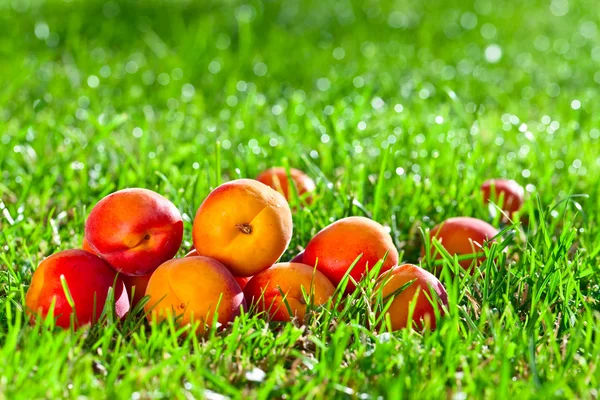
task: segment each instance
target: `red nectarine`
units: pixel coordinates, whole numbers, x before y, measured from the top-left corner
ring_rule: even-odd
[[[264,171],[255,179],[279,192],[289,201],[292,195],[289,185],[289,181],[286,169],[282,167],[275,167]],[[294,168],[290,168],[290,177],[297,190],[298,196],[308,204],[312,203],[312,199],[310,195],[316,188],[315,182],[310,177],[300,170]]]
[[[326,227],[310,240],[303,255],[303,262],[308,265],[317,267],[335,286],[339,284],[345,274],[358,256],[362,256],[349,274],[358,283],[366,273],[367,267],[372,268],[387,255],[381,269],[380,274],[398,263],[398,253],[389,234],[381,224],[367,218],[355,216],[341,219]],[[353,292],[357,286],[350,279],[346,289],[347,294]]]
[[[245,287],[244,293],[249,302],[255,305],[258,311],[267,312],[271,320],[278,321],[290,321],[295,316],[302,324],[304,320],[306,309],[306,301],[303,292],[312,297],[313,305],[321,305],[326,303],[334,293],[335,289],[331,282],[320,272],[306,265],[298,263],[279,263],[253,277]],[[292,316],[289,312],[287,306],[291,308]]]
[[[415,265],[405,264],[393,268],[380,276],[376,290],[380,290],[384,306],[390,299],[392,302],[386,313],[389,318],[392,330],[398,330],[414,324],[418,329],[426,328],[435,329],[437,324],[434,307],[438,308],[440,316],[445,314],[443,306],[447,308],[448,302],[447,292],[441,282],[433,275],[427,271]],[[412,320],[408,318],[412,309]],[[401,290],[405,285],[410,283],[410,285]]]
[[[450,255],[456,255],[461,256],[472,255],[474,258],[458,261],[462,268],[470,270],[473,265],[478,265],[485,260],[482,249],[486,243],[490,241],[498,234],[498,230],[486,222],[479,219],[468,217],[456,217],[451,218],[436,226],[430,232],[430,236],[431,240],[437,239],[443,247],[447,250]],[[443,257],[431,243],[431,254],[439,260]],[[422,255],[426,254],[423,247]]]
[[[183,233],[183,222],[179,210],[166,198],[152,191],[144,189],[125,189],[109,195],[100,201],[92,210],[86,223],[85,235],[91,249],[118,271],[127,275],[144,275],[150,273],[165,261],[174,257],[181,245]]]
[[[74,326],[78,327],[90,323],[95,323],[101,315],[105,305],[110,288],[114,293],[116,317],[121,318],[129,311],[130,305],[125,287],[121,279],[116,276],[116,272],[106,263],[95,255],[83,250],[67,250],[55,254],[42,261],[34,273],[25,299],[26,307],[33,317],[37,315],[45,318],[53,307],[53,314],[56,319],[56,325],[67,329],[71,324],[71,318],[73,311],[75,316]],[[68,289],[74,308],[70,304],[63,285],[63,280]]]

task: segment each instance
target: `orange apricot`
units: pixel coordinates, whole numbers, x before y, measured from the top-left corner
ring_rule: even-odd
[[[234,275],[235,281],[239,284],[241,289],[243,290],[247,283],[251,278],[251,276],[249,277],[239,277]],[[185,257],[191,257],[198,256],[198,252],[194,249],[185,255]]]
[[[53,310],[53,314],[56,319],[56,325],[66,329],[70,326],[72,317],[74,317],[74,327],[97,322],[105,306],[109,291],[113,291],[115,302],[115,313],[118,318],[123,317],[129,310],[130,306],[125,286],[114,270],[105,261],[85,250],[66,250],[55,254],[42,261],[34,273],[25,300],[26,307],[34,323],[37,316],[44,318]],[[64,289],[63,282],[67,288],[73,303],[73,308]]]
[[[362,279],[368,268],[372,268],[386,256],[380,271],[382,273],[398,263],[398,253],[389,234],[381,224],[367,218],[354,216],[341,219],[328,226],[315,235],[308,244],[303,255],[303,262],[308,265],[316,267],[337,287],[348,270],[357,258],[362,256],[349,274],[357,283]],[[350,279],[346,288],[346,293],[352,293],[357,286]]]
[[[289,181],[286,169],[282,167],[273,167],[262,172],[256,179],[262,183],[272,188],[280,193],[289,201],[292,195],[289,185]],[[294,168],[290,168],[290,177],[292,182],[295,186],[299,197],[308,204],[311,204],[312,200],[310,193],[314,192],[316,188],[315,182],[306,174],[302,171]]]
[[[430,236],[431,240],[438,240],[443,247],[447,250],[450,255],[466,256],[470,255],[472,258],[459,261],[459,265],[465,269],[474,272],[473,266],[481,264],[485,259],[482,248],[498,234],[498,230],[488,223],[477,218],[465,217],[450,218],[434,227],[430,232]],[[443,256],[432,243],[431,248],[431,254],[437,259],[443,258]],[[426,254],[423,247],[422,255]]]
[[[420,330],[424,328],[435,329],[437,324],[435,313],[435,307],[439,310],[440,317],[446,313],[444,309],[448,304],[448,298],[446,290],[440,281],[432,274],[416,265],[406,264],[393,268],[380,276],[376,291],[380,290],[384,306],[389,300],[393,300],[386,312],[386,317],[390,320],[392,330],[398,330],[413,326]],[[408,286],[402,289],[407,283]]]
[[[279,263],[256,275],[249,281],[244,290],[247,300],[253,304],[259,312],[266,312],[272,321],[290,321],[296,317],[301,324],[304,320],[307,304],[303,292],[312,297],[313,305],[324,305],[333,295],[336,287],[320,272],[309,266],[298,263]],[[292,314],[288,310],[288,305]]]
[[[150,190],[134,188],[118,191],[107,196],[98,203],[92,210],[86,223],[85,235],[91,249],[110,264],[116,270],[127,275],[144,275],[150,273],[164,262],[174,257],[179,249],[183,235],[183,221],[179,210],[166,198]]]
[[[499,179],[489,179],[482,184],[481,188],[483,195],[484,202],[487,204],[491,201],[495,202],[501,209],[507,213],[509,217],[511,216],[521,208],[524,202],[524,191],[523,187],[513,180]]]
[[[254,275],[266,269],[275,263],[285,251],[290,241],[292,233],[292,217],[290,207],[281,194],[258,181],[247,179],[239,179],[221,185],[211,192],[199,208],[193,226],[193,240],[195,249],[199,255],[213,258],[224,264],[236,276],[245,277]]]
[[[234,319],[246,305],[242,290],[228,269],[218,261],[207,257],[195,256],[186,258],[169,260],[160,266],[152,275],[146,289],[146,295],[150,297],[145,306],[150,321],[156,320],[161,321],[167,318],[178,318],[178,325],[183,326],[199,322],[198,333],[204,333],[207,326],[211,326],[217,313],[216,319],[219,324],[225,325]]]

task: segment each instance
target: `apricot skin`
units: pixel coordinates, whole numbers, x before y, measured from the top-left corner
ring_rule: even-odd
[[[224,264],[236,276],[245,277],[254,275],[266,269],[275,263],[285,251],[290,241],[292,233],[292,217],[290,208],[283,196],[267,186],[257,181],[248,179],[240,179],[223,184],[211,192],[199,208],[193,226],[193,238],[194,246],[199,255],[213,258]]]
[[[249,277],[242,277],[234,276],[234,278],[239,285],[242,290],[243,290],[247,283],[251,278],[251,276]],[[198,256],[198,252],[194,249],[185,255],[185,257],[191,257]]]
[[[179,249],[183,235],[183,222],[179,210],[166,198],[150,190],[133,188],[119,191],[105,197],[93,208],[86,222],[85,235],[91,249],[110,264],[116,270],[127,275],[144,275],[150,273],[164,262],[174,257]]]
[[[306,302],[301,288],[304,288],[305,293],[310,296],[312,289],[314,305],[323,305],[333,296],[335,289],[333,285],[323,274],[311,267],[298,263],[279,263],[256,275],[249,281],[244,290],[245,298],[256,307],[257,311],[268,313],[270,320],[277,321],[291,321],[292,317],[296,317],[301,324],[304,320],[306,309]],[[282,296],[282,292],[292,312],[291,317]]]
[[[105,305],[109,291],[114,286],[115,309],[117,318],[121,318],[130,310],[129,300],[123,283],[116,273],[108,264],[98,257],[85,250],[66,250],[55,254],[42,261],[34,273],[25,300],[26,307],[31,317],[31,322],[34,323],[38,315],[43,318],[47,316],[54,302],[53,314],[56,319],[56,325],[65,328],[69,328],[71,324],[71,315],[73,310],[67,299],[61,280],[63,275],[74,303],[76,320],[75,327],[96,322],[101,315]]]
[[[394,296],[391,304],[387,311],[390,321],[392,330],[399,330],[413,325],[420,330],[427,328],[434,330],[437,324],[434,307],[438,308],[440,317],[445,313],[443,306],[448,307],[448,298],[446,290],[440,281],[432,274],[416,265],[406,264],[393,268],[381,276],[376,290],[380,290],[385,304],[390,300],[392,295],[406,284],[414,280],[411,284],[402,291]],[[414,308],[411,321],[409,321],[410,309],[414,303]],[[432,295],[432,289],[436,295]]]
[[[288,202],[293,194],[289,186],[289,181],[286,169],[282,167],[273,167],[262,172],[256,179],[262,183],[272,188],[282,194]],[[294,168],[290,168],[290,177],[295,186],[299,196],[302,199],[308,204],[312,204],[312,199],[309,194],[315,191],[316,187],[315,182],[306,174],[302,171]]]
[[[175,259],[165,262],[152,274],[145,294],[151,297],[145,306],[149,321],[182,316],[178,321],[180,327],[191,323],[200,322],[197,333],[204,333],[207,325],[212,325],[215,311],[219,311],[217,321],[224,326],[240,314],[240,307],[247,308],[243,293],[237,282],[226,267],[216,260],[205,257],[195,256],[180,259]]]
[[[451,255],[472,255],[483,252],[482,247],[494,237],[498,234],[498,230],[486,222],[479,219],[468,217],[456,217],[448,219],[442,223],[435,226],[430,232],[430,239],[433,241],[435,237],[449,253]],[[485,259],[485,255],[474,259],[468,259],[459,261],[459,265],[466,270],[474,271],[473,266],[481,264]],[[437,260],[443,258],[443,255],[436,250],[432,242],[431,247],[431,252]],[[423,257],[425,253],[424,247],[422,253]]]
[[[313,237],[306,247],[303,257],[303,262],[310,266],[317,265],[317,269],[323,273],[334,285],[338,286],[343,277],[354,261],[362,254],[362,256],[351,271],[350,276],[358,283],[366,272],[367,267],[372,268],[388,253],[380,271],[380,275],[398,263],[398,254],[391,237],[379,223],[364,217],[347,217],[337,221],[322,230]],[[352,293],[357,287],[350,279],[346,288],[346,294]]]
[[[481,187],[484,201],[486,204],[493,200],[497,204],[510,216],[519,210],[522,206],[524,202],[524,191],[523,187],[513,180],[499,179],[491,179],[484,182]],[[500,204],[501,198],[502,196],[502,204]]]

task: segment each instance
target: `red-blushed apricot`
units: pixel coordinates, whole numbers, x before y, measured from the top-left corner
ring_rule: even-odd
[[[239,277],[234,275],[235,281],[239,284],[241,289],[243,290],[247,283],[251,278],[251,276],[249,277]],[[191,257],[198,256],[198,252],[194,249],[185,255],[185,257]]]
[[[256,179],[262,183],[272,188],[280,193],[289,201],[293,193],[290,189],[288,177],[286,169],[282,167],[273,167],[262,172]],[[315,182],[307,175],[303,172],[294,168],[290,168],[290,176],[291,180],[295,186],[299,197],[308,204],[312,204],[312,199],[310,193],[315,191],[316,187]]]
[[[279,263],[253,277],[247,284],[244,291],[247,300],[254,305],[259,312],[266,312],[272,321],[290,321],[296,317],[301,324],[304,320],[307,304],[303,292],[312,297],[313,305],[323,305],[333,296],[335,289],[333,285],[323,274],[311,267],[298,263]],[[293,314],[290,315],[287,305]]]
[[[484,201],[486,204],[493,200],[501,209],[507,213],[509,217],[521,208],[524,202],[524,191],[523,187],[513,180],[499,179],[489,179],[482,184],[481,188]]]
[[[81,245],[82,250],[88,251],[89,252],[93,254],[96,254],[92,248],[90,247],[88,242],[86,238],[84,236],[82,243],[82,247]]]
[[[444,309],[448,304],[448,298],[446,290],[440,281],[432,274],[416,265],[406,264],[393,268],[380,276],[376,291],[380,290],[384,306],[390,299],[392,302],[386,313],[389,318],[392,330],[399,330],[413,325],[420,330],[424,328],[435,329],[437,324],[434,307],[438,309],[440,317],[446,313]],[[406,284],[410,285],[401,290]],[[412,318],[409,320],[412,311]]]
[[[303,259],[305,250],[303,250],[297,254],[292,260],[289,261],[292,263],[303,263]]]
[[[218,313],[217,320],[221,325],[225,325],[234,319],[246,305],[242,290],[228,269],[218,261],[207,257],[194,256],[180,259],[173,259],[162,264],[152,275],[146,289],[146,295],[151,297],[145,306],[150,321],[154,320],[160,321],[166,318],[181,317],[178,321],[180,326],[199,322],[198,333],[204,333],[207,325],[212,325],[216,312]]]
[[[127,275],[144,275],[150,273],[164,262],[174,257],[179,249],[183,235],[183,221],[179,210],[166,198],[150,190],[135,188],[118,191],[107,196],[98,203],[92,210],[86,222],[85,235],[91,249],[110,264],[116,270]]]
[[[151,273],[146,275],[134,276],[120,275],[125,285],[130,301],[132,308],[136,306],[142,299],[145,295],[146,290],[147,286],[152,274]]]
[[[114,270],[105,261],[85,250],[66,250],[55,254],[42,261],[34,273],[25,299],[26,307],[31,316],[33,323],[38,315],[45,318],[53,307],[53,314],[56,319],[56,325],[67,329],[71,324],[71,314],[75,313],[75,327],[96,322],[102,314],[109,292],[112,288],[115,301],[115,313],[118,318],[122,318],[129,310],[130,306],[125,286]],[[63,278],[73,301],[74,308],[70,305],[63,286]]]
[[[292,217],[290,207],[281,194],[258,181],[247,179],[240,179],[223,184],[211,192],[199,208],[193,226],[193,238],[194,246],[199,255],[213,258],[221,262],[236,276],[245,277],[254,275],[272,266],[286,250],[292,236]]]
[[[315,235],[308,244],[303,255],[303,262],[308,265],[316,267],[337,287],[357,257],[362,256],[349,274],[358,283],[364,276],[368,268],[372,268],[388,254],[379,273],[385,272],[398,263],[398,253],[389,234],[381,224],[367,218],[354,216],[341,219],[328,226]],[[357,286],[350,279],[346,288],[346,293],[352,293]]]
[[[447,250],[450,255],[454,255],[463,256],[472,255],[474,258],[459,261],[460,266],[465,269],[474,272],[473,266],[481,264],[485,259],[482,248],[498,234],[498,230],[488,223],[479,219],[468,217],[455,217],[448,219],[442,223],[434,227],[430,232],[430,236],[431,240],[438,240],[443,247]],[[431,247],[431,253],[437,260],[444,257],[435,247],[432,242]],[[424,247],[421,255],[425,254]],[[474,257],[479,253],[480,257]]]

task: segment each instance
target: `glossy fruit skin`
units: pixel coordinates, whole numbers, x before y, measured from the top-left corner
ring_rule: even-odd
[[[481,188],[484,201],[487,204],[493,201],[497,204],[510,216],[511,216],[523,207],[525,189],[514,180],[498,179],[489,179],[482,184]],[[502,204],[500,204],[501,200],[502,196]]]
[[[114,269],[126,275],[145,275],[150,273],[164,262],[174,257],[178,251],[183,237],[183,222],[180,212],[169,200],[155,192],[145,189],[134,188],[117,191],[103,198],[92,210],[86,222],[85,235],[91,249],[110,264]]]
[[[392,268],[386,273],[381,275],[376,290],[381,290],[382,299],[386,302],[393,298],[392,303],[386,312],[394,331],[414,326],[419,330],[426,328],[432,330],[436,329],[437,324],[434,307],[438,308],[440,316],[443,316],[448,305],[448,296],[446,290],[440,281],[432,274],[416,265],[406,264]],[[414,305],[411,319],[409,321],[410,309]],[[412,281],[410,285],[401,291],[402,287]],[[431,290],[436,293],[433,297]],[[396,291],[400,292],[394,295]]]
[[[56,319],[56,325],[63,328],[69,328],[71,324],[71,316],[73,309],[69,303],[61,280],[63,276],[75,307],[75,328],[91,323],[97,322],[105,306],[109,291],[113,290],[115,302],[115,311],[117,318],[121,318],[129,311],[130,305],[124,284],[117,274],[108,264],[98,257],[84,250],[66,250],[54,254],[42,261],[34,273],[25,300],[26,307],[31,316],[31,323],[35,322],[38,315],[43,318],[47,316],[54,302],[53,314]]]
[[[151,297],[145,307],[149,321],[161,321],[166,318],[181,317],[177,321],[181,327],[199,321],[198,333],[204,333],[207,327],[213,323],[214,313],[218,310],[217,322],[224,326],[238,316],[242,308],[246,309],[246,304],[242,290],[227,268],[217,261],[208,257],[194,256],[185,258],[169,260],[163,264],[152,274],[146,290],[146,295]]]
[[[301,323],[304,321],[306,309],[306,300],[303,294],[301,287],[307,295],[313,294],[313,305],[323,305],[332,297],[335,291],[335,287],[323,274],[311,267],[298,263],[279,263],[256,275],[249,281],[244,290],[245,298],[255,306],[258,312],[264,312],[268,314],[270,320],[288,322],[295,318]],[[291,308],[292,314],[288,311],[287,306]]]
[[[398,263],[398,253],[389,234],[381,224],[367,218],[354,216],[341,219],[328,226],[315,235],[307,245],[303,257],[303,262],[310,266],[315,266],[337,287],[348,269],[361,254],[363,255],[351,271],[350,276],[358,283],[366,273],[367,265],[371,268],[387,255],[379,274],[388,270]],[[350,280],[346,288],[346,293],[351,293],[356,289],[356,285]]]
[[[234,275],[234,278],[239,285],[242,290],[244,289],[247,283],[252,277],[253,276],[247,277],[239,277]],[[187,257],[192,257],[199,256],[196,250],[194,249],[193,249],[184,256]]]
[[[193,224],[193,238],[194,246],[199,255],[213,258],[224,264],[235,276],[244,277],[252,276],[272,266],[286,250],[292,235],[292,216],[290,208],[283,196],[267,186],[255,180],[239,179],[221,185],[211,192],[199,208]]]
[[[474,255],[483,252],[482,248],[498,234],[498,230],[488,223],[480,219],[469,217],[455,217],[448,219],[442,223],[435,226],[430,232],[430,238],[433,242],[434,238],[440,242],[450,255]],[[475,268],[473,267],[481,264],[485,259],[483,255],[475,259],[467,259],[459,261],[459,265],[466,270],[474,272]],[[437,251],[432,242],[431,247],[431,254],[437,259],[443,258],[443,255]],[[426,254],[423,247],[422,255]]]
[[[256,179],[262,183],[272,188],[282,194],[288,202],[293,194],[290,188],[286,169],[282,167],[273,167],[262,172]],[[302,171],[294,168],[290,168],[290,177],[296,188],[299,197],[305,201],[308,205],[312,203],[312,198],[309,194],[316,190],[315,182],[306,174]]]

